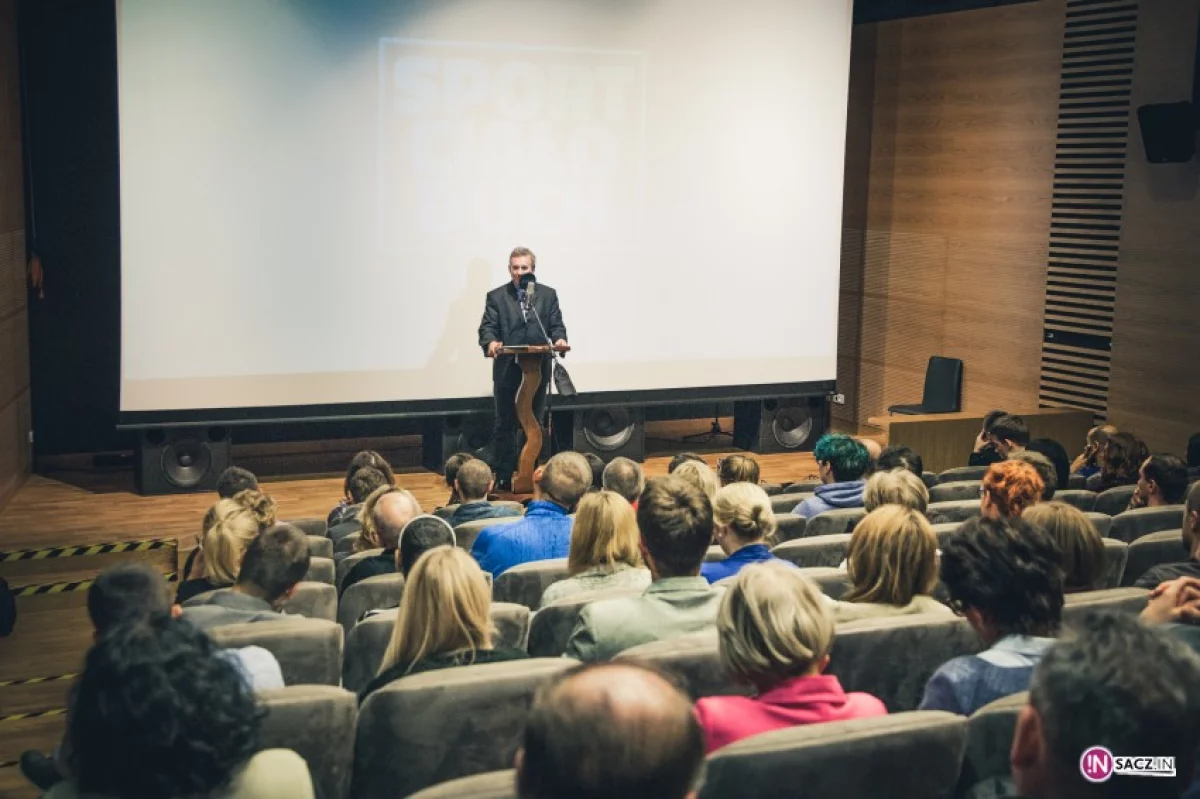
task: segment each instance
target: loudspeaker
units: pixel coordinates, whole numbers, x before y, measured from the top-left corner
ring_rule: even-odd
[[[422,464],[431,471],[442,473],[447,459],[452,455],[459,452],[475,453],[490,443],[493,425],[493,413],[481,413],[479,414],[461,414],[427,419],[423,428],[422,443]]]
[[[812,397],[740,401],[734,403],[734,447],[759,453],[811,450],[817,441],[828,429],[828,405],[826,396]]]
[[[182,428],[148,429],[139,432],[135,462],[137,488],[141,495],[154,495],[189,492],[215,491],[218,478],[230,464],[231,430],[226,427],[186,427]]]
[[[1183,163],[1191,160],[1196,155],[1197,110],[1190,101],[1177,103],[1139,106],[1137,113],[1147,160],[1151,163]]]
[[[571,450],[582,453],[594,453],[606,462],[619,457],[626,457],[641,463],[645,458],[645,440],[644,409],[624,406],[573,411]]]

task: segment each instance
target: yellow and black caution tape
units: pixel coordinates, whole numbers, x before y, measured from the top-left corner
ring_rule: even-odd
[[[68,712],[66,708],[56,708],[52,709],[15,714],[4,716],[0,716],[0,723],[18,721],[36,718],[64,715]]]
[[[93,584],[93,578],[88,580],[19,586],[12,589],[12,593],[17,597],[22,597],[46,595],[50,595],[87,590]],[[177,574],[173,572],[164,574],[164,578],[169,582],[174,582],[177,578]]]
[[[75,673],[37,677],[6,680],[0,680],[0,688],[24,685],[28,685],[51,682],[55,682],[73,679],[79,675]]]
[[[177,546],[176,539],[153,539],[149,540],[97,544],[85,546],[73,546],[0,552],[0,563],[20,561],[70,557],[78,557],[112,553],[135,552],[143,552]]]

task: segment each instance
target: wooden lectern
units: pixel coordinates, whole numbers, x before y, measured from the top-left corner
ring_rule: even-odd
[[[496,357],[515,356],[522,370],[522,380],[515,399],[516,414],[526,439],[519,455],[517,471],[513,477],[512,488],[513,494],[531,494],[533,490],[533,476],[543,440],[541,424],[535,415],[534,400],[540,386],[542,365],[551,352],[564,353],[570,350],[569,346],[536,345],[503,347],[497,351]]]

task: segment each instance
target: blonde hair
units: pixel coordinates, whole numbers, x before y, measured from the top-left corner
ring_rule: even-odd
[[[401,493],[412,503],[416,510],[414,516],[422,514],[421,508],[415,497],[408,491],[392,485],[384,485],[373,491],[364,501],[358,516],[361,526],[361,535],[354,545],[355,552],[360,552],[375,549],[384,548],[380,533],[376,526],[374,511],[376,504],[385,495],[393,493]]]
[[[426,657],[470,650],[472,660],[477,651],[491,649],[490,588],[479,565],[461,548],[440,545],[422,554],[408,575],[391,639],[380,668],[380,674],[399,663],[413,664]]]
[[[642,567],[639,545],[639,531],[635,514],[630,503],[614,491],[603,490],[585,495],[579,502],[577,516],[572,529],[568,565],[569,574],[574,575],[591,568],[624,564],[635,567]]]
[[[203,551],[206,577],[214,584],[231,585],[236,582],[244,554],[250,543],[256,538],[260,531],[259,517],[241,503],[233,499],[223,499],[216,503],[205,516],[206,528],[203,534],[201,545]]]
[[[851,586],[841,600],[848,602],[873,603],[900,606],[908,605],[916,595],[930,595],[937,582],[937,537],[925,516],[920,511],[889,503],[871,512],[856,525],[847,548],[847,571]]]
[[[927,509],[929,502],[929,491],[922,479],[905,468],[898,468],[888,471],[875,473],[868,480],[865,486],[863,496],[865,509],[870,512],[883,505],[896,504],[924,513]]]
[[[737,539],[748,542],[753,542],[772,537],[778,528],[769,497],[761,486],[746,482],[735,482],[726,485],[717,492],[713,505],[714,523],[728,529]]]
[[[256,489],[246,489],[235,494],[232,499],[254,515],[258,521],[260,531],[277,524],[277,512],[275,500],[268,495]]]
[[[699,490],[708,497],[710,503],[714,501],[720,486],[718,478],[714,471],[705,463],[700,461],[686,461],[676,468],[671,476],[680,478]]]
[[[1075,507],[1060,501],[1037,503],[1025,509],[1021,517],[1030,524],[1040,528],[1056,541],[1062,553],[1062,566],[1064,574],[1064,589],[1069,590],[1087,590],[1098,588],[1106,570],[1106,555],[1102,537],[1093,523],[1084,512]]]
[[[788,564],[770,561],[746,566],[734,578],[720,605],[717,623],[720,662],[729,675],[762,689],[811,671],[830,650],[834,638],[835,624],[831,608],[813,582]]]

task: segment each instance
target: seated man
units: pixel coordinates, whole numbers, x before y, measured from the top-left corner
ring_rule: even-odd
[[[1009,415],[1004,411],[998,409],[990,411],[983,419],[981,429],[975,440],[973,450],[968,460],[968,466],[989,466],[1004,459],[1005,456],[1000,454],[996,449],[990,437],[992,427],[999,418]]]
[[[608,464],[603,471],[602,478],[602,488],[619,494],[629,502],[635,504],[645,485],[645,480],[642,468],[637,462],[625,457],[618,457]]]
[[[642,556],[654,580],[641,596],[599,600],[584,607],[568,641],[566,655],[586,662],[610,659],[623,650],[645,643],[714,628],[721,598],[725,590],[711,587],[700,574],[702,563],[714,535],[713,506],[701,491],[677,476],[670,476],[650,481],[639,499],[637,514]]]
[[[420,508],[412,494],[404,489],[382,495],[372,507],[372,522],[383,550],[381,553],[363,558],[348,572],[340,588],[342,593],[352,585],[370,577],[396,572],[396,555],[401,533],[407,524],[420,514]]]
[[[453,526],[480,519],[516,516],[521,514],[521,510],[511,507],[494,505],[486,499],[494,486],[494,475],[487,463],[479,459],[469,459],[458,466],[453,484],[454,492],[458,495],[460,504],[448,521]]]
[[[684,452],[677,454],[670,459],[668,466],[668,474],[673,474],[680,465],[689,461],[705,463],[704,458],[695,453],[689,452]]]
[[[592,479],[589,491],[597,491],[602,489],[602,483],[603,473],[606,467],[604,460],[594,453],[588,452],[583,455],[590,467]]]
[[[289,618],[279,612],[281,607],[291,596],[309,569],[310,557],[307,539],[302,531],[290,524],[277,524],[262,533],[250,543],[244,556],[237,581],[233,587],[190,600],[183,609],[183,618],[201,629],[207,630],[224,625],[248,622],[274,621]]]
[[[344,504],[330,514],[331,521],[336,514],[338,521],[328,527],[327,536],[336,542],[349,535],[361,531],[362,526],[358,516],[366,499],[379,488],[391,484],[384,471],[368,466],[357,469],[347,482],[347,496]]]
[[[1089,477],[1099,472],[1099,466],[1098,457],[1110,437],[1119,431],[1115,426],[1107,424],[1092,428],[1087,434],[1085,447],[1081,454],[1074,459],[1071,464],[1071,473]]]
[[[591,486],[592,472],[585,458],[577,452],[563,452],[554,456],[534,473],[535,493],[521,521],[488,527],[482,530],[472,546],[471,553],[483,569],[496,577],[512,567],[527,562],[568,557],[573,519],[568,516]]]
[[[1129,509],[1177,505],[1183,502],[1188,490],[1188,478],[1187,468],[1182,459],[1170,454],[1159,454],[1147,458],[1140,467],[1135,491],[1130,501]]]
[[[883,449],[876,461],[875,468],[876,472],[887,472],[899,468],[906,469],[918,477],[923,479],[923,459],[915,450],[905,445],[892,445]]]
[[[1182,577],[1193,577],[1200,578],[1200,483],[1195,483],[1187,494],[1184,510],[1181,536],[1182,548],[1188,555],[1188,560],[1169,564],[1161,564],[1150,569],[1135,581],[1134,586],[1153,589],[1162,583]]]
[[[465,452],[459,452],[452,455],[445,461],[443,473],[446,485],[450,490],[450,494],[447,500],[447,506],[465,502],[456,483],[458,473],[461,466],[473,458],[472,454]]]
[[[820,477],[823,485],[817,487],[813,496],[800,502],[792,511],[797,515],[810,518],[827,511],[842,508],[863,508],[864,477],[870,465],[869,451],[857,440],[847,435],[836,433],[822,436],[814,448],[814,456],[818,463]]]
[[[523,744],[516,754],[517,790],[520,799],[559,799],[563,797],[586,797],[620,799],[681,799],[694,796],[704,756],[703,734],[693,714],[689,699],[663,677],[645,667],[630,663],[589,666],[570,670],[555,676],[537,692],[526,725]]]
[[[1015,452],[1023,451],[1030,441],[1030,436],[1028,426],[1023,417],[1017,415],[1005,414],[995,419],[988,433],[988,441],[1002,459],[1007,458]]]
[[[256,476],[248,470],[237,466],[231,466],[224,470],[218,478],[216,487],[219,497],[223,499],[231,499],[243,490],[259,491],[259,485]]]

